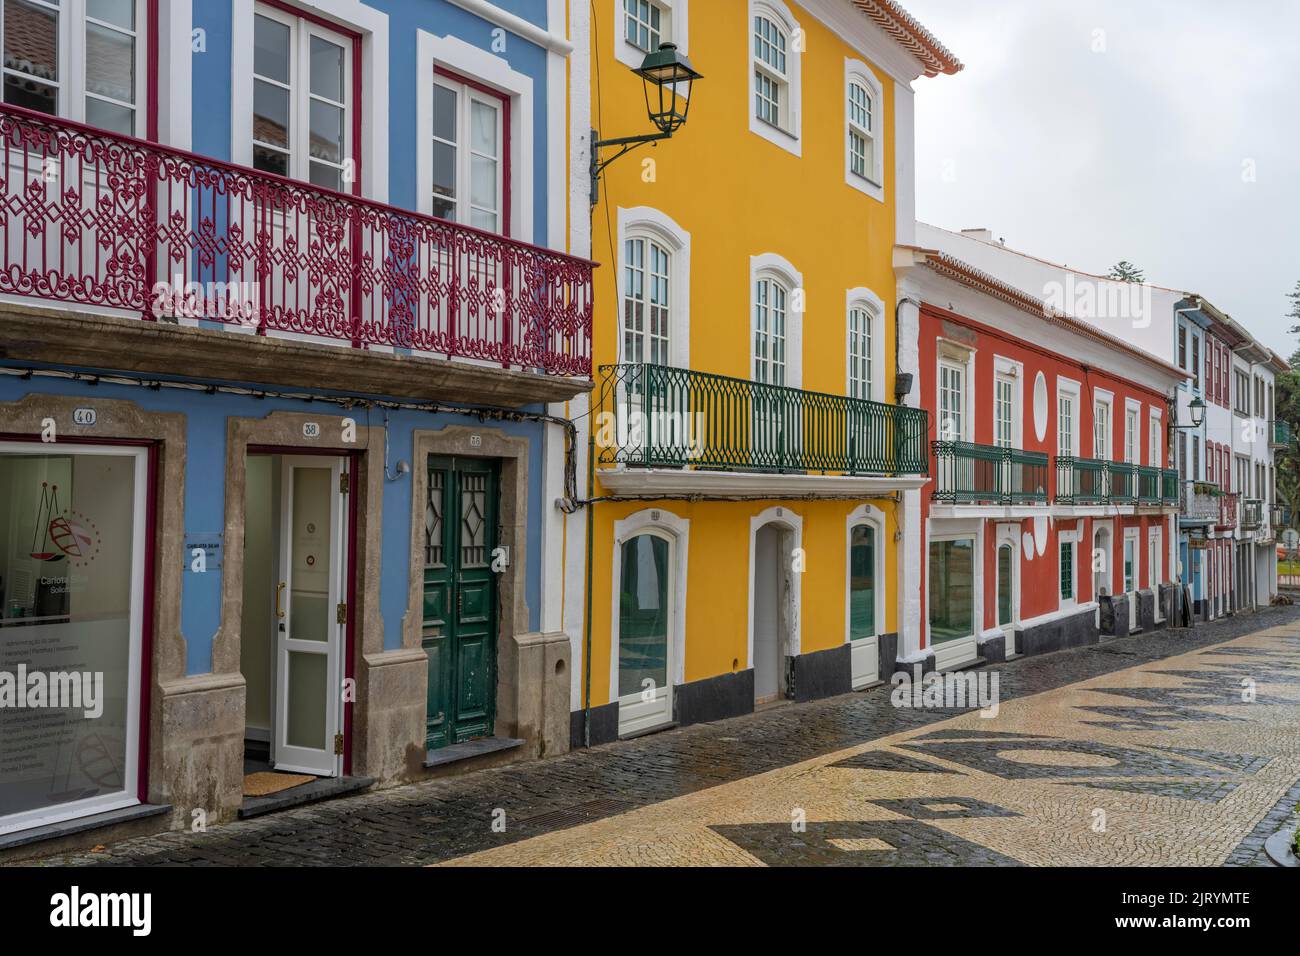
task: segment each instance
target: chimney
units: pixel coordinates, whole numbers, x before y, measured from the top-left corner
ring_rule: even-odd
[[[986,228],[970,228],[961,230],[961,234],[967,237],[987,242],[993,242],[994,238],[991,230]]]

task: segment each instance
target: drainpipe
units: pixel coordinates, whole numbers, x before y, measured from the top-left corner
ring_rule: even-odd
[[[588,414],[588,471],[586,521],[586,582],[584,630],[584,745],[588,750],[591,746],[591,731],[590,727],[591,711],[592,594],[593,578],[594,532],[594,432],[593,405],[589,403]],[[590,401],[595,402],[594,391]]]

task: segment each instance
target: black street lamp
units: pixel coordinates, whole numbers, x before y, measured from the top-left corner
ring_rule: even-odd
[[[658,50],[648,54],[639,69],[633,71],[643,80],[647,112],[658,133],[599,140],[599,131],[592,129],[590,202],[594,208],[599,198],[599,176],[609,164],[638,146],[669,138],[686,123],[690,105],[690,95],[694,82],[702,77],[673,43],[662,43]],[[598,151],[608,147],[619,147],[617,153],[602,161]]]
[[[1198,396],[1194,396],[1189,405],[1189,411],[1191,415],[1192,425],[1182,425],[1176,424],[1172,427],[1179,430],[1198,429],[1203,425],[1206,406],[1202,399]]]

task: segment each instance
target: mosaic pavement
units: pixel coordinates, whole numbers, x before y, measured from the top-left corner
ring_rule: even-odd
[[[452,860],[451,865],[846,865],[881,866],[972,865],[1222,865],[1300,779],[1300,626],[1290,624],[1007,702],[991,720],[973,712],[593,822]]]

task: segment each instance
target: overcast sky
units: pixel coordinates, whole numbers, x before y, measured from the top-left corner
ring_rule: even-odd
[[[1089,272],[1104,273],[1120,258],[1134,262],[1153,283],[1200,293],[1286,358],[1299,344],[1287,331],[1288,294],[1300,279],[1300,1],[1282,0],[901,0],[966,66],[959,75],[917,80],[917,218],[950,229],[986,227],[1012,247]]]

